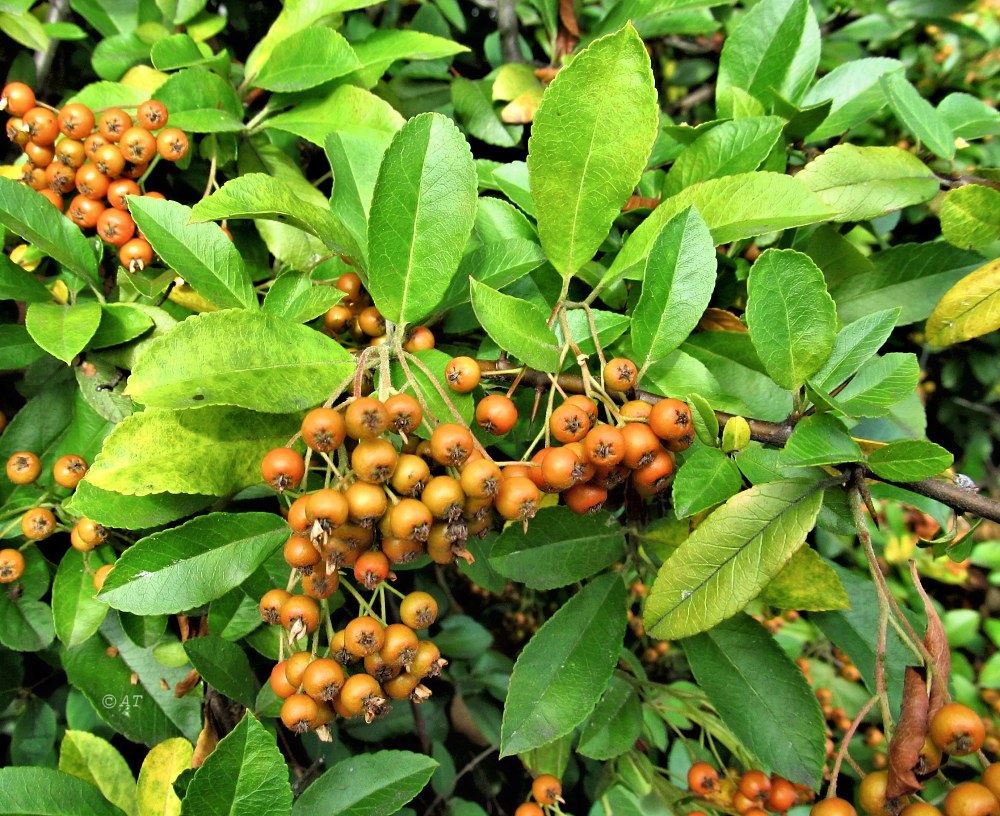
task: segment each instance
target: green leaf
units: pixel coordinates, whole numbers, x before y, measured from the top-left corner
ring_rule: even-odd
[[[850,435],[841,421],[828,414],[816,414],[804,418],[797,423],[780,456],[781,465],[794,466],[804,466],[834,464],[862,461],[864,457],[859,445]]]
[[[820,30],[808,0],[763,0],[745,14],[736,28],[726,39],[721,55],[716,92],[717,113],[721,117],[733,116],[733,88],[744,90],[770,108],[778,94],[794,102],[800,99],[814,76],[820,58]]]
[[[638,278],[641,267],[663,225],[682,210],[693,206],[711,231],[714,244],[719,245],[763,234],[828,220],[837,215],[822,200],[794,178],[782,174],[759,171],[728,176],[697,183],[661,203],[630,236],[612,264],[605,278],[606,283],[623,277]]]
[[[237,132],[243,130],[243,106],[232,85],[217,74],[199,66],[176,72],[154,92],[153,98],[163,102],[169,110],[169,125],[190,132],[204,133],[225,132]]]
[[[106,303],[101,306],[100,324],[88,344],[88,349],[99,349],[123,344],[143,334],[154,325],[153,318],[146,312],[127,303]]]
[[[466,659],[471,660],[480,656],[492,645],[493,639],[492,633],[481,624],[470,617],[462,615],[452,615],[441,622],[441,631],[434,636],[434,643],[438,645],[442,652],[458,659]]]
[[[818,372],[811,377],[811,381],[824,391],[831,391],[850,377],[881,348],[891,333],[902,310],[898,307],[868,314],[849,324],[839,331],[835,340],[832,352]]]
[[[511,204],[500,198],[489,196],[479,197],[476,216],[476,234],[484,244],[488,244],[516,238],[538,243],[536,229],[524,214]]]
[[[654,637],[672,640],[705,631],[742,610],[784,566],[803,542],[814,524],[822,502],[820,484],[800,481],[779,481],[755,486],[734,496],[702,522],[661,567],[650,593],[643,613],[646,630]]]
[[[1000,134],[1000,112],[977,97],[967,93],[956,92],[947,95],[939,104],[937,109],[956,137],[967,139],[976,139],[991,135]]]
[[[696,210],[688,208],[666,222],[654,242],[646,259],[641,293],[632,314],[632,357],[638,366],[640,380],[653,362],[661,359],[678,347],[697,325],[710,301],[716,280],[716,257],[712,237]]]
[[[942,447],[925,440],[900,440],[879,448],[869,455],[867,462],[872,471],[880,478],[898,482],[916,481],[938,475],[951,466],[954,460],[953,455]]]
[[[197,517],[181,525],[140,539],[124,552],[107,578],[100,598],[114,608],[141,615],[174,614],[194,608],[220,597],[243,582],[280,547],[288,536],[287,524],[277,515],[257,512],[215,513]]]
[[[22,597],[13,601],[6,592],[0,596],[0,643],[12,650],[22,652],[34,652],[42,650],[51,644],[55,636],[52,613],[50,607],[41,601]]]
[[[149,59],[150,45],[142,40],[136,33],[131,32],[106,38],[97,43],[91,55],[91,63],[97,76],[105,80],[120,80],[129,69]]]
[[[14,14],[2,9],[0,13],[0,28],[7,36],[29,49],[35,51],[44,51],[49,47],[50,41],[44,27],[40,21],[30,13],[26,12]]]
[[[760,256],[751,268],[748,284],[746,319],[752,341],[769,375],[784,388],[795,391],[826,361],[833,347],[836,329],[836,314],[834,302],[827,291],[823,274],[807,255],[791,250],[768,249]]]
[[[66,730],[60,747],[59,770],[96,786],[108,801],[122,809],[125,813],[132,814],[136,813],[136,783],[128,764],[119,751],[104,739],[84,731]]]
[[[328,210],[307,201],[287,182],[263,173],[249,173],[229,181],[210,196],[199,201],[190,212],[191,222],[219,221],[236,218],[268,219],[296,227],[320,238],[329,249],[346,254],[353,258],[359,258],[358,244],[341,221]]]
[[[361,65],[358,74],[366,87],[372,87],[392,64],[400,60],[434,60],[469,51],[466,47],[454,41],[412,29],[377,29],[363,39],[350,43]]]
[[[487,80],[474,81],[456,77],[451,83],[451,99],[459,120],[471,135],[489,144],[508,148],[517,146],[523,134],[523,127],[519,125],[508,125],[503,122],[494,106],[490,91],[490,84]]]
[[[55,746],[57,734],[56,714],[52,707],[38,697],[30,696],[17,715],[10,733],[10,764],[24,766],[55,767],[57,763]]]
[[[949,160],[953,159],[955,154],[955,135],[943,117],[920,93],[911,83],[907,81],[903,72],[899,71],[880,76],[880,83],[895,116],[905,128],[937,156]]]
[[[1000,191],[978,184],[969,184],[949,191],[945,196],[940,211],[942,234],[949,243],[962,248],[982,249],[1000,238]]]
[[[811,547],[802,547],[765,588],[760,597],[764,604],[782,609],[790,609],[808,611],[826,611],[849,608],[850,602],[842,583],[836,572]],[[829,498],[829,492],[824,498]]]
[[[174,71],[178,69],[201,65],[211,68],[216,58],[205,54],[191,36],[187,34],[173,34],[154,43],[151,48],[150,57],[153,67],[160,71]]]
[[[202,702],[199,694],[191,693],[181,698],[176,698],[172,689],[188,675],[189,666],[169,668],[156,659],[153,648],[140,648],[127,637],[115,615],[108,615],[102,625],[99,635],[63,653],[62,659],[69,683],[84,695],[104,721],[125,738],[150,745],[182,734],[192,741],[196,739],[202,727]]]
[[[919,364],[915,355],[908,353],[888,353],[865,364],[851,381],[836,397],[836,404],[850,416],[863,416],[874,417],[886,415],[892,406],[914,393],[920,374]]]
[[[43,349],[68,365],[93,337],[101,321],[101,305],[93,301],[81,301],[72,305],[65,305],[33,302],[28,306],[25,323],[28,332],[36,343]]]
[[[825,756],[822,713],[811,688],[801,672],[764,627],[746,615],[740,615],[684,642],[684,651],[698,684],[725,723],[742,743],[772,771],[796,783],[817,788],[821,782]]]
[[[338,12],[367,7],[374,4],[369,0],[291,0],[285,3],[265,36],[256,43],[246,60],[246,75],[255,75],[264,63],[268,61],[276,47],[288,37],[313,25],[323,22],[325,18]]]
[[[649,57],[640,37],[630,23],[617,32],[594,41],[560,72],[546,90],[533,121],[527,162],[531,196],[538,214],[539,237],[549,259],[566,280],[593,257],[639,180],[656,136],[658,106]]]
[[[272,91],[294,92],[311,88],[359,69],[361,64],[346,39],[334,30],[323,26],[313,26],[294,34],[279,43],[271,55],[250,82],[253,86]]]
[[[679,193],[693,184],[715,178],[755,171],[779,142],[785,122],[780,116],[763,117],[754,117],[722,122],[701,135],[685,149],[671,166],[664,181],[663,196],[668,197]]]
[[[66,773],[46,768],[18,767],[0,768],[0,814],[13,814],[37,816],[123,816],[123,812],[104,798],[95,786]]]
[[[869,220],[902,208],[930,200],[938,193],[939,179],[922,161],[908,152],[897,147],[860,147],[850,144],[840,144],[832,148],[808,164],[796,175],[796,179],[814,192],[833,209],[840,213],[832,220],[840,222]]]
[[[207,684],[227,697],[240,703],[249,708],[253,707],[257,693],[256,684],[250,664],[245,652],[240,646],[220,637],[211,636],[191,638],[184,643],[185,650],[192,664]]]
[[[813,613],[809,617],[832,642],[845,653],[857,667],[869,692],[875,694],[877,689],[875,678],[877,644],[879,628],[879,611],[876,587],[870,579],[836,564],[831,564],[847,592],[850,606],[843,610]],[[885,658],[885,677],[891,710],[899,710],[902,696],[902,685],[905,666],[914,664],[916,658],[890,626],[887,631]]]
[[[297,323],[304,323],[310,321],[323,314],[343,298],[343,293],[331,284],[314,283],[307,272],[287,271],[278,276],[268,291],[262,306],[263,312]]]
[[[560,366],[560,352],[558,340],[548,324],[548,315],[541,307],[516,297],[504,294],[483,283],[470,279],[472,305],[482,327],[495,343],[528,366],[547,371],[557,371]]]
[[[368,216],[381,162],[393,134],[374,130],[370,130],[363,134],[340,132],[330,134],[325,141],[325,149],[333,175],[333,189],[330,201],[330,209],[354,239],[363,260],[367,263],[368,236]]]
[[[258,603],[259,599],[251,587],[244,586],[231,591],[213,602],[209,611],[209,631],[228,641],[238,641],[262,625]]]
[[[615,674],[594,710],[582,726],[577,750],[581,755],[598,760],[609,760],[621,755],[632,748],[640,735],[642,726],[642,706],[635,688],[623,676]]]
[[[293,412],[320,404],[355,368],[354,358],[334,340],[313,329],[264,312],[230,310],[192,316],[168,333],[152,342],[136,362],[125,393],[150,408],[191,408],[201,406],[233,405],[264,412]]]
[[[672,495],[674,510],[678,518],[685,518],[713,507],[726,501],[741,489],[743,482],[738,468],[734,462],[715,447],[699,446],[684,462],[678,471],[672,487]]]
[[[881,57],[872,57],[852,60],[839,65],[819,80],[803,98],[801,104],[805,107],[829,100],[833,100],[830,112],[820,125],[807,136],[805,141],[814,142],[840,135],[845,131],[869,119],[887,103],[879,80],[883,75],[900,70],[903,66],[898,60]]]
[[[521,753],[546,744],[570,732],[592,712],[606,688],[618,658],[624,635],[626,598],[624,585],[619,575],[611,573],[594,579],[577,592],[542,625],[518,656],[510,681],[501,729],[501,757]]]
[[[150,97],[148,92],[140,88],[125,85],[118,82],[98,81],[86,85],[77,93],[66,99],[66,104],[73,103],[83,104],[94,109],[99,109],[109,107],[129,107],[136,106]]]
[[[304,101],[290,110],[267,119],[266,126],[293,133],[323,148],[328,136],[336,131],[363,134],[373,130],[392,135],[403,125],[404,119],[389,103],[367,91],[350,85],[343,85],[333,90],[327,97]]]
[[[695,426],[696,436],[704,445],[717,447],[719,443],[719,421],[709,401],[699,394],[692,393],[687,395],[685,399],[689,404],[692,410],[692,420]]]
[[[527,164],[522,161],[515,161],[493,168],[491,176],[493,184],[517,206],[533,218],[537,217],[536,207],[529,186],[529,173]]]
[[[368,248],[369,268],[368,287],[380,312],[393,323],[413,323],[430,314],[438,307],[456,272],[474,223],[477,179],[470,149],[464,138],[450,120],[439,114],[421,114],[411,119],[395,135],[384,156],[372,200]]]
[[[0,300],[10,300],[23,301],[27,303],[38,302],[47,302],[51,300],[52,296],[46,286],[32,273],[27,271],[11,261],[7,255],[0,253]]]
[[[792,410],[791,394],[779,386],[765,373],[747,332],[700,332],[691,335],[679,349],[649,368],[646,380],[655,393],[682,398],[693,390],[709,398],[714,407],[732,413],[775,421],[784,420]]]
[[[108,611],[108,605],[96,599],[92,572],[104,564],[113,562],[113,556],[104,553],[103,549],[92,550],[88,563],[91,571],[87,570],[82,553],[71,548],[63,555],[53,583],[52,594],[52,608],[56,636],[68,647],[73,647],[83,642],[97,632]]]
[[[0,328],[0,370],[15,370],[27,367],[46,354],[31,337],[27,329],[23,326],[11,324],[2,324]]]
[[[44,253],[83,279],[96,284],[98,262],[89,242],[78,227],[53,207],[43,196],[20,182],[7,178],[0,177],[0,224],[27,241]]]
[[[103,448],[84,479],[99,489],[143,497],[152,493],[180,493],[225,496],[261,482],[260,461],[269,449],[283,445],[299,428],[301,415],[256,413],[242,409],[223,406],[210,406],[197,410],[150,410],[127,417],[108,435]]]
[[[503,576],[534,589],[546,590],[564,586],[590,577],[621,559],[625,545],[624,530],[608,513],[580,517],[567,507],[542,508],[531,523],[529,533],[516,524],[506,527],[494,543],[489,556],[490,565]]]
[[[199,293],[217,307],[223,309],[231,307],[250,309],[257,309],[257,300],[249,274],[238,251],[233,243],[216,224],[190,224],[193,210],[172,200],[159,200],[142,196],[128,196],[129,207],[138,227],[143,231],[156,253]]]
[[[182,804],[181,814],[229,814],[233,816],[253,816],[289,814],[292,802],[292,794],[285,760],[277,746],[274,735],[264,728],[249,711],[232,731],[223,738],[196,772],[191,780]]]
[[[1000,260],[994,260],[975,270],[952,287],[942,298],[928,319],[926,325],[927,340],[932,346],[943,347],[987,334],[1000,326],[1000,299],[997,295],[1000,278]]]
[[[955,248],[944,242],[897,245],[872,256],[873,266],[865,266],[841,280],[830,280],[830,290],[837,304],[838,314],[842,321],[849,322],[877,311],[897,307],[902,310],[896,325],[906,325],[927,318],[947,291],[968,273],[982,265],[982,255]]]
[[[502,289],[545,263],[544,253],[535,241],[522,238],[511,238],[485,243],[468,252],[463,258],[445,301],[455,306],[470,301],[469,279],[473,278],[495,289]]]
[[[117,615],[120,623],[127,637],[135,644],[141,647],[154,647],[159,645],[166,631],[167,621],[166,615],[150,615],[146,616],[134,615],[118,611]]]
[[[438,763],[429,757],[408,751],[384,750],[371,753],[354,756],[337,763],[306,789],[296,801],[292,811],[293,816],[327,816],[332,813],[354,816],[390,816],[412,799],[425,787]]]
[[[107,527],[131,530],[140,530],[160,526],[192,514],[208,506],[215,501],[214,497],[207,496],[163,493],[140,496],[129,496],[99,489],[89,482],[85,481],[79,484],[73,494],[63,506],[72,514],[85,516]]]
[[[190,768],[193,754],[193,746],[185,738],[174,738],[163,741],[150,750],[143,762],[139,774],[137,786],[137,802],[139,816],[155,815],[160,816],[179,816],[181,809],[181,802],[174,791],[172,783],[183,771]]]

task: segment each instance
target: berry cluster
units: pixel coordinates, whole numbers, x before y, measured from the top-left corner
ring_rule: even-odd
[[[796,805],[810,801],[813,797],[812,791],[803,786],[797,785],[777,775],[769,775],[758,769],[749,769],[739,776],[733,775],[720,778],[719,772],[707,762],[699,761],[691,766],[687,774],[688,787],[692,794],[716,808],[735,812],[744,816],[767,816],[767,812],[784,813]],[[698,816],[704,816],[703,811],[691,811]]]
[[[56,504],[43,502],[23,513],[20,520],[21,533],[30,541],[40,541],[49,537],[59,529],[59,522],[52,508]],[[42,466],[39,457],[31,451],[21,451],[13,454],[6,463],[6,475],[11,483],[20,486],[33,484],[40,477]],[[86,517],[79,517],[70,529],[70,544],[80,552],[89,552],[107,540],[110,532],[104,526]],[[68,454],[59,458],[53,465],[52,476],[55,485],[73,491],[86,474],[89,465],[83,458],[75,454]],[[0,552],[0,583],[9,583],[19,580],[23,573],[25,563],[20,551],[8,549]],[[95,589],[100,592],[104,578],[113,565],[106,565],[94,575]]]
[[[635,386],[637,371],[633,362],[619,357],[604,365],[603,383],[592,382],[592,397],[573,394],[552,410],[545,432],[555,443],[516,463],[497,464],[462,423],[436,423],[413,394],[388,390],[380,398],[359,393],[336,404],[313,409],[304,418],[297,436],[306,445],[304,455],[290,445],[268,451],[261,464],[262,479],[286,498],[290,534],[283,551],[292,572],[287,589],[273,588],[261,600],[262,619],[287,630],[282,644],[292,653],[273,668],[270,687],[284,700],[282,719],[294,732],[319,731],[337,714],[375,719],[393,699],[423,700],[431,693],[420,681],[436,674],[444,663],[437,649],[414,633],[434,622],[438,608],[429,594],[417,592],[404,596],[392,585],[393,568],[427,555],[436,564],[475,560],[465,545],[473,537],[487,535],[497,519],[526,525],[540,506],[543,492],[560,494],[567,506],[579,513],[599,511],[611,488],[629,479],[643,497],[668,487],[675,469],[674,453],[693,444],[693,425],[689,406],[677,400],[614,402]],[[388,341],[386,322],[355,273],[348,271],[334,283],[345,297],[323,316],[324,330],[346,344],[378,346]],[[507,394],[489,393],[475,407],[476,422],[485,433],[498,436],[513,430],[519,414],[511,397],[516,381]],[[453,392],[468,393],[480,386],[484,373],[475,359],[457,356],[445,367],[444,382]],[[358,600],[358,615],[337,630],[324,601],[340,587]],[[434,335],[424,326],[416,326],[403,337],[404,354],[435,347]],[[385,591],[401,596],[400,624],[385,620]],[[613,422],[599,422],[598,398]],[[423,439],[417,433],[429,424],[434,430]],[[360,591],[376,593],[366,602]]]
[[[345,343],[379,345],[387,341],[385,318],[373,304],[370,296],[364,288],[361,277],[351,271],[341,275],[335,283],[335,287],[344,293],[343,299],[325,313],[322,319],[325,332]],[[436,342],[433,334],[426,326],[415,326],[406,330],[404,349],[410,353],[434,348]]]
[[[14,82],[6,84],[0,97],[0,109],[12,114],[5,125],[8,138],[22,148],[25,158],[22,182],[36,190],[82,229],[95,229],[102,240],[117,248],[122,265],[134,272],[152,262],[153,253],[149,243],[140,235],[128,210],[126,195],[144,195],[137,181],[143,178],[157,157],[176,162],[187,154],[189,146],[188,136],[178,128],[166,127],[169,115],[165,105],[154,99],[138,105],[135,118],[119,107],[96,112],[81,103],[70,103],[58,110],[37,102],[33,90],[23,83]],[[164,198],[159,192],[145,192],[146,196]]]
[[[598,417],[598,403],[586,395],[574,394],[566,398],[550,415],[548,430],[552,438],[562,445],[542,447],[526,462],[507,466],[503,472],[504,478],[527,477],[541,492],[561,494],[565,504],[578,513],[596,512],[601,509],[611,489],[630,479],[635,490],[643,497],[655,495],[670,486],[676,466],[674,453],[685,450],[692,444],[694,436],[690,407],[677,399],[663,399],[654,404],[639,400],[627,401],[616,409],[616,424],[602,423]],[[502,435],[513,429],[518,417],[517,408],[508,394],[489,394],[476,405],[475,418],[480,428],[491,435]],[[479,385],[481,374],[477,361],[467,357],[456,357],[446,367],[445,380],[456,392],[467,393]],[[623,392],[635,385],[635,366],[629,360],[618,358],[608,362],[604,372],[604,383],[606,391]]]
[[[908,797],[890,798],[887,794],[889,770],[878,770],[867,774],[858,787],[858,803],[867,816],[958,816],[1000,816],[1000,763],[994,763],[984,769],[979,782],[961,782],[950,789],[940,807],[925,801],[908,802]],[[947,703],[931,717],[928,735],[919,753],[919,759],[913,770],[918,777],[926,777],[938,772],[947,755],[964,758],[982,749],[986,734],[985,724],[976,712],[961,703]],[[846,800],[835,796],[829,797],[813,806],[810,816],[857,816],[857,810]]]

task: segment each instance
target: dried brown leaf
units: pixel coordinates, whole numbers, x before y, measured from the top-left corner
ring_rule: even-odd
[[[559,16],[563,26],[575,37],[579,38],[580,32],[576,16],[574,5],[574,0],[560,0],[559,5]]]
[[[898,798],[920,790],[922,786],[914,773],[928,732],[928,718],[929,702],[926,679],[922,669],[907,666],[905,673],[901,711],[888,747],[888,778],[886,790],[887,799]]]
[[[626,211],[637,209],[655,209],[659,204],[661,200],[659,197],[645,197],[636,195],[632,195],[622,209]]]
[[[927,624],[924,636],[924,645],[933,662],[929,668],[931,675],[930,704],[928,718],[932,719],[939,709],[949,701],[950,697],[947,690],[951,667],[951,656],[946,634],[941,620],[934,606],[923,587],[918,574],[915,563],[911,561],[910,565],[913,582],[922,599],[927,619]]]
[[[748,330],[747,326],[734,314],[725,310],[713,307],[709,307],[705,311],[698,325],[699,329],[705,331],[734,331],[746,333]]]

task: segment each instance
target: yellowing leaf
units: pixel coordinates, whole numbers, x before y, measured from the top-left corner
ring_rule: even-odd
[[[507,124],[526,124],[532,122],[542,96],[542,91],[540,87],[525,92],[514,99],[503,108],[500,115],[502,121]]]
[[[189,741],[183,738],[173,738],[160,743],[149,752],[144,760],[139,774],[137,794],[138,816],[179,816],[181,807],[181,802],[173,790],[172,783],[180,773],[189,767],[193,753],[193,747]]]
[[[948,291],[937,305],[927,321],[926,328],[927,341],[934,346],[943,347],[981,336],[1000,328],[1000,258],[986,264],[963,278]]]

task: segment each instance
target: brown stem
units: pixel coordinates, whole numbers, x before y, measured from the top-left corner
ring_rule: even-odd
[[[500,38],[502,52],[505,63],[523,62],[519,44],[518,23],[515,0],[498,0],[496,13],[498,31]]]
[[[876,692],[881,710],[883,722],[883,731],[888,735],[891,731],[892,720],[886,687],[885,674],[886,641],[889,616],[891,594],[886,583],[876,556],[866,518],[864,514],[865,502],[863,497],[864,481],[859,472],[854,471],[854,483],[849,489],[849,498],[858,538],[864,550],[872,577],[877,589],[879,620],[875,674]]]
[[[959,512],[968,513],[1000,523],[1000,502],[986,496],[979,495],[974,488],[967,488],[935,478],[930,478],[912,482],[895,482],[878,476],[868,468],[862,467],[861,472],[864,477],[896,486],[940,502]],[[751,430],[751,440],[782,448],[787,442],[795,426],[795,421],[791,419],[778,423],[746,418]],[[579,374],[562,373],[556,378],[560,387],[568,393],[585,394],[584,380]],[[546,389],[550,387],[550,375],[542,371],[526,368],[521,379],[522,383],[538,388]],[[478,360],[482,372],[502,370],[510,367],[509,361]],[[635,398],[651,403],[655,403],[664,398],[644,390],[635,389]],[[715,411],[721,429],[734,415],[721,411]]]

